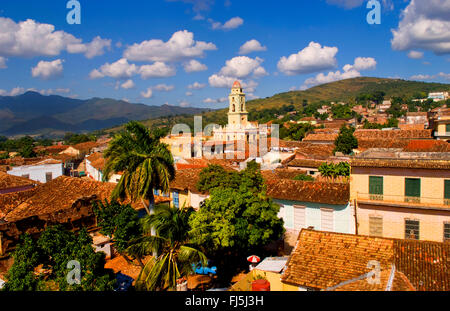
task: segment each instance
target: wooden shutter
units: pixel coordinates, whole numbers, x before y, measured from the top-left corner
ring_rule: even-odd
[[[383,177],[375,176],[369,176],[369,193],[372,194],[382,195],[383,193]]]
[[[47,174],[46,172],[46,182],[49,182],[53,180],[52,172],[48,172]]]
[[[450,133],[450,124],[446,124],[446,133]]]
[[[306,208],[307,207],[303,206],[294,205],[294,230],[296,230],[300,231],[301,229],[306,227]]]
[[[383,233],[383,218],[379,216],[369,216],[369,235],[372,236],[376,236],[381,237]]]
[[[321,230],[324,231],[333,231],[334,229],[334,210],[329,208],[321,208]]]
[[[412,220],[406,219],[405,222],[405,239],[414,239],[419,240],[420,238],[420,222],[417,220]]]
[[[450,199],[450,180],[445,180],[444,187],[444,199]]]
[[[406,178],[405,181],[405,196],[408,197],[420,197],[421,191],[421,184],[420,179],[412,178]]]

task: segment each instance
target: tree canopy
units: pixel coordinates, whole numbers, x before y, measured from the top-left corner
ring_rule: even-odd
[[[355,130],[353,127],[348,127],[344,125],[340,130],[340,132],[335,142],[336,148],[335,146],[334,152],[341,152],[346,155],[348,155],[352,153],[354,149],[358,148],[358,141],[356,138],[353,134]]]
[[[4,289],[6,291],[26,291],[49,290],[78,291],[104,291],[113,290],[116,283],[115,276],[113,272],[104,268],[105,262],[105,253],[101,252],[95,252],[92,243],[92,239],[85,229],[81,230],[78,235],[59,226],[48,227],[37,240],[33,240],[28,234],[23,236],[21,242],[13,253],[14,263],[8,272],[7,279]],[[80,279],[80,284],[69,284],[67,277],[70,271],[67,267],[68,263],[75,260],[79,262],[81,270]],[[34,274],[36,268],[44,269],[47,273]]]

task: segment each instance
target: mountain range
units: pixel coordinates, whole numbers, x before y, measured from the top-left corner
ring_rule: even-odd
[[[0,96],[0,134],[10,136],[27,134],[32,135],[38,134],[51,136],[60,135],[66,132],[89,132],[123,124],[131,120],[145,120],[165,116],[188,115],[201,113],[209,109],[165,105],[159,106],[150,106],[142,104],[135,104],[120,100],[97,98],[83,100],[54,95],[46,96],[30,91],[21,95],[15,96]]]

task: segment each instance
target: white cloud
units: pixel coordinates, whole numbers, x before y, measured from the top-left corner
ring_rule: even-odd
[[[55,26],[50,24],[42,24],[31,19],[17,23],[11,19],[0,17],[0,55],[7,56],[25,57],[48,56],[57,56],[63,51],[67,51],[70,53],[85,53],[86,57],[91,58],[97,55],[103,54],[103,49],[109,46],[110,40],[101,39],[100,37],[96,37],[91,43],[83,43],[81,39],[77,38],[71,34],[61,31],[55,31]]]
[[[233,84],[236,79],[232,77],[229,77],[221,75],[213,74],[215,75],[210,76],[208,80],[210,85],[210,86],[218,88],[231,88]]]
[[[186,101],[182,100],[184,101],[180,101],[179,106],[182,107],[189,107],[190,105],[190,103]]]
[[[194,33],[185,30],[174,33],[170,39],[166,42],[158,39],[154,39],[134,44],[126,49],[124,53],[124,57],[133,61],[143,61],[168,62],[177,61],[199,57],[203,57],[206,50],[207,51],[215,50],[218,48],[212,43],[208,43],[201,41],[194,41]]]
[[[391,43],[393,49],[403,51],[413,49],[421,49],[433,51],[435,54],[440,55],[450,53],[450,1],[446,0],[429,0],[425,1],[411,0],[410,4],[403,10],[399,24],[397,29],[392,30],[393,36]]]
[[[134,84],[133,80],[130,79],[128,80],[122,84],[121,83],[121,88],[126,89],[131,89],[135,87],[135,82]]]
[[[101,37],[97,36],[92,41],[92,42],[85,44],[73,44],[69,45],[67,49],[69,53],[84,53],[85,56],[89,59],[91,59],[97,56],[103,55],[105,51],[105,49],[110,49],[112,41],[108,39],[102,39]]]
[[[58,88],[56,89],[43,89],[38,91],[40,94],[45,95],[65,94],[71,93],[69,92],[72,91],[68,88]]]
[[[193,96],[193,93],[188,91],[188,92],[185,93],[186,96]]]
[[[189,85],[188,84],[188,89],[196,89],[194,90],[202,89],[206,87],[206,84],[202,84],[198,82],[194,82],[193,84]]]
[[[408,53],[408,57],[412,59],[419,59],[423,58],[424,54],[423,52],[417,51],[411,51]]]
[[[142,78],[142,79],[157,78],[170,77],[176,75],[176,69],[173,67],[168,65],[163,62],[155,62],[154,64],[150,65],[144,65],[140,67],[139,72]]]
[[[25,88],[21,87],[16,87],[9,91],[9,92],[5,90],[1,89],[0,90],[0,96],[16,96],[25,93]]]
[[[314,77],[307,79],[304,83],[300,88],[302,90],[306,89],[310,87],[322,84],[338,81],[340,80],[353,78],[362,76],[361,75],[360,71],[365,70],[372,70],[376,68],[377,63],[375,59],[370,57],[365,58],[363,57],[356,57],[353,65],[348,64],[343,67],[343,71],[329,72],[328,74],[320,73]],[[295,90],[292,87],[291,90]]]
[[[7,68],[6,61],[8,60],[5,58],[0,56],[0,69],[3,69]]]
[[[245,78],[253,74],[258,77],[265,75],[268,75],[264,68],[259,65],[264,61],[262,59],[257,57],[253,59],[246,56],[238,56],[226,61],[226,65],[220,70],[219,75],[235,78]]]
[[[131,78],[131,77],[139,72],[139,68],[134,64],[129,64],[127,59],[123,58],[111,64],[107,63],[101,66],[100,70],[94,69],[90,74],[90,78],[93,79],[108,77],[119,79]]]
[[[210,24],[211,23],[213,31],[214,30],[220,29],[223,30],[228,30],[235,29],[239,27],[244,24],[244,20],[242,18],[238,17],[233,17],[235,18],[232,18],[223,24],[219,22],[217,22],[211,19],[209,19]]]
[[[213,104],[222,103],[228,101],[228,98],[227,97],[224,97],[216,99],[208,98],[204,99],[203,102],[204,103],[208,103]]]
[[[145,92],[141,92],[141,96],[144,98],[148,98],[147,99],[152,97],[153,96],[153,92],[151,88],[148,88]]]
[[[338,51],[338,47],[322,47],[319,43],[311,42],[308,46],[296,54],[293,54],[288,57],[282,57],[278,63],[278,69],[287,75],[294,75],[310,73],[330,69],[336,67],[337,61],[335,57]]]
[[[411,80],[431,80],[442,79],[450,81],[450,74],[448,73],[440,72],[440,73],[433,75],[426,75],[420,74],[411,76],[410,79]]]
[[[196,60],[190,60],[190,61],[186,63],[183,65],[184,69],[187,73],[195,72],[204,71],[208,69],[209,68],[205,65]]]
[[[173,85],[159,84],[155,86],[152,89],[159,91],[163,91],[168,92],[174,90],[175,87]]]
[[[254,39],[251,40],[250,40],[245,43],[240,47],[239,54],[243,55],[248,54],[253,52],[266,51],[268,47],[262,46],[260,42]]]
[[[63,70],[62,59],[58,59],[50,62],[44,61],[40,61],[37,65],[36,67],[32,68],[32,77],[36,78],[40,78],[44,80],[49,80],[57,78],[62,76]]]

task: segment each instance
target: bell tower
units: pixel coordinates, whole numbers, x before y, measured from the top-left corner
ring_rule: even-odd
[[[231,92],[229,96],[229,101],[228,124],[229,127],[238,128],[244,128],[247,126],[248,118],[248,113],[246,110],[246,105],[245,94],[239,81],[235,81],[232,87]]]

